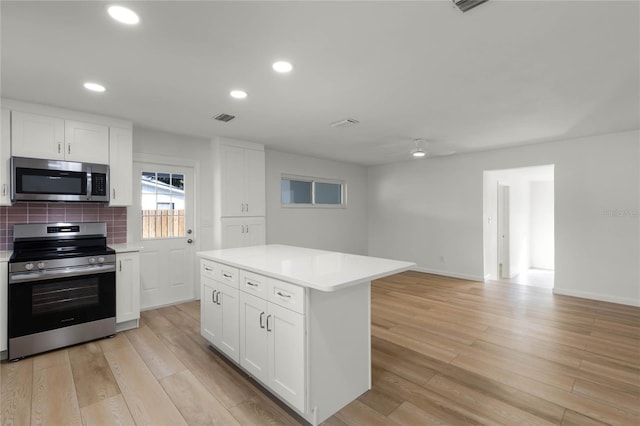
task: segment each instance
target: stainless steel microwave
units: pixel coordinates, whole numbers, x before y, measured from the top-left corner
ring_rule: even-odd
[[[105,203],[109,201],[109,166],[105,165],[19,157],[11,157],[11,201],[55,201],[78,202],[101,202]]]

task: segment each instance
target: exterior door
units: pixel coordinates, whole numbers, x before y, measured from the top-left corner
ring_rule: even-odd
[[[141,251],[141,310],[194,299],[196,295],[194,284],[194,271],[196,264],[193,242],[195,238],[194,219],[194,194],[195,184],[193,167],[134,162],[134,205],[130,210],[128,223],[134,225],[132,231],[143,247]]]

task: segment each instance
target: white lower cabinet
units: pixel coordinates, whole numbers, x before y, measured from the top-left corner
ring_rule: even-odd
[[[0,264],[0,351],[6,351],[8,348],[8,305],[7,301],[8,295],[8,263],[3,260]]]
[[[201,334],[216,347],[291,406],[301,412],[305,413],[305,374],[306,370],[305,355],[305,317],[302,305],[304,301],[304,289],[241,270],[236,276],[233,269],[227,274],[236,286],[239,281],[240,290],[211,277],[224,276],[225,266],[202,259],[201,270],[202,293],[201,306]],[[269,293],[274,293],[276,298],[271,301]],[[296,287],[297,291],[292,291],[291,287]]]
[[[304,316],[245,292],[240,291],[240,365],[248,372],[263,383],[298,410],[304,411],[305,370],[304,355]]]
[[[267,335],[268,387],[297,409],[304,412],[305,408],[305,395],[304,320],[304,316],[272,303],[268,302],[266,325]]]
[[[140,257],[139,252],[124,252],[116,254],[116,323],[121,323],[129,321],[134,321],[140,319]]]
[[[205,276],[201,276],[201,334],[211,343],[231,359],[237,363],[239,360],[239,351],[238,347],[239,339],[239,302],[238,297],[239,290],[228,285]]]
[[[242,218],[225,218],[221,220],[222,234],[222,248],[228,248],[246,247],[265,244],[265,221],[264,217],[246,217]]]

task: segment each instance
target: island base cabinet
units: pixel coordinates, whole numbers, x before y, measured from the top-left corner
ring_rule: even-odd
[[[269,302],[267,320],[268,344],[268,386],[276,393],[295,408],[302,412],[305,412],[305,362],[304,351],[305,343],[304,316]]]
[[[267,338],[266,323],[267,301],[247,293],[240,291],[240,365],[248,372],[261,382],[267,384],[268,379],[267,372],[268,365],[267,356]]]
[[[202,282],[201,301],[201,334],[215,347],[237,363],[239,362],[239,353],[238,349],[239,339],[239,313],[238,309],[239,305],[238,297],[239,290],[222,283],[213,280],[206,277],[201,277]]]

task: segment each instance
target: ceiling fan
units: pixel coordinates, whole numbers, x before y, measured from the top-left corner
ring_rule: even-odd
[[[404,148],[415,158],[426,158],[452,155],[458,152],[451,147],[451,146],[421,138],[413,138],[415,139],[400,140],[380,145],[376,148],[398,151]]]

